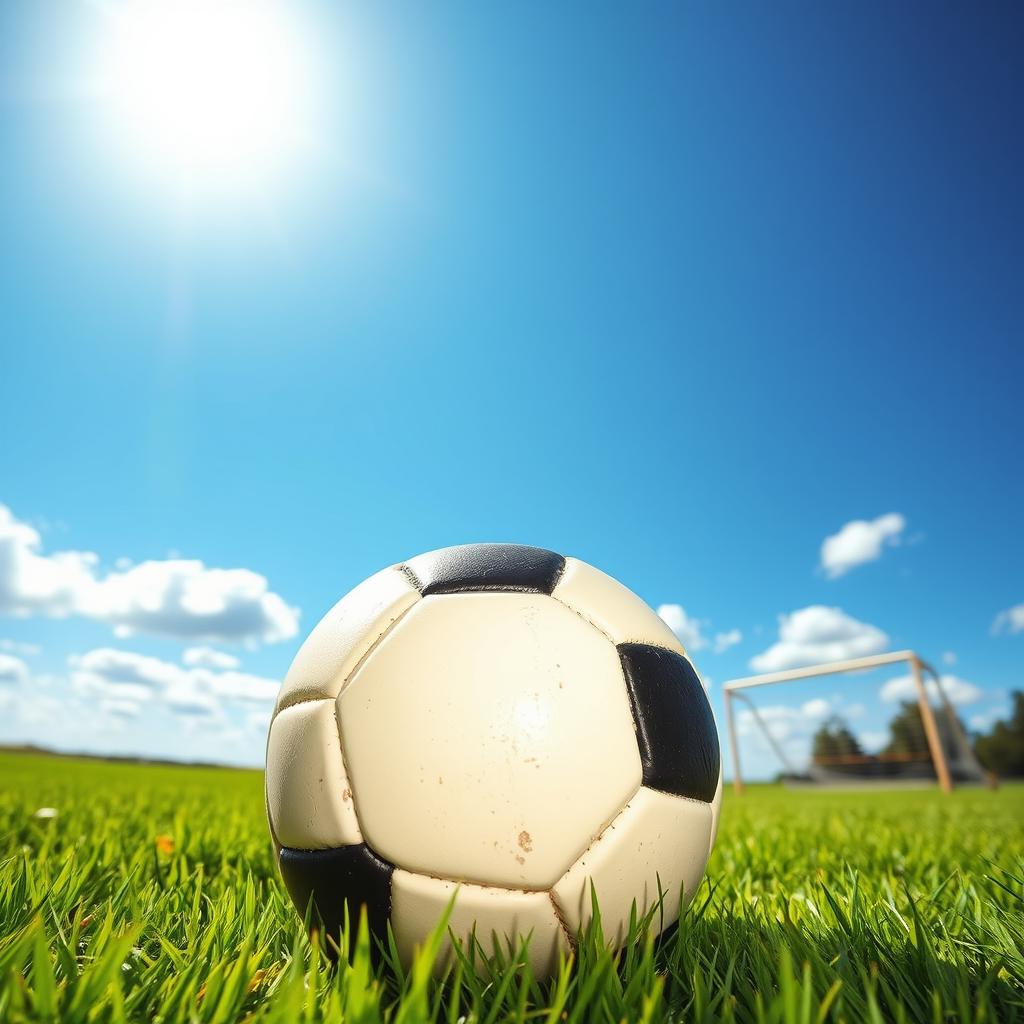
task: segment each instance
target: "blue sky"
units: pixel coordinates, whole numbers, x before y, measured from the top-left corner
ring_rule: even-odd
[[[580,556],[620,578],[654,606],[675,605],[718,709],[722,680],[802,656],[774,648],[783,617],[808,608],[840,609],[785,619],[806,654],[821,642],[917,649],[971,687],[965,718],[991,717],[1024,682],[1024,565],[1021,383],[1024,378],[1024,196],[1020,187],[1024,17],[1015,5],[805,5],[531,5],[365,6],[290,4],[315,71],[303,108],[312,130],[284,171],[258,186],[176,189],[132,153],[138,142],[93,81],[111,21],[99,4],[50,0],[0,8],[0,480],[0,677],[0,739],[258,763],[269,690],[321,613],[365,575],[424,549],[474,540],[517,540]],[[836,576],[822,567],[822,542],[861,519],[832,549],[857,563]],[[714,637],[736,630],[743,638],[716,654]]]

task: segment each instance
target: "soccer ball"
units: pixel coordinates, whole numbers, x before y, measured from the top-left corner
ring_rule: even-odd
[[[372,575],[333,607],[303,643],[282,685],[267,741],[266,795],[271,831],[286,886],[300,914],[312,903],[326,930],[337,940],[346,911],[354,924],[363,905],[373,934],[384,939],[389,923],[400,955],[406,963],[452,904],[448,935],[507,951],[529,935],[528,956],[538,977],[548,976],[591,918],[593,887],[606,940],[622,944],[634,905],[639,915],[657,904],[654,927],[672,924],[702,879],[717,827],[721,796],[720,743],[706,693],[679,640],[664,622],[626,587],[582,561],[534,547],[477,543],[430,552]]]

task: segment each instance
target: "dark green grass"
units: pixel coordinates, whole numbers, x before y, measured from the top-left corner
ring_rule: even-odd
[[[795,794],[768,786],[725,804],[719,841],[703,887],[677,933],[666,942],[640,944],[613,959],[591,936],[555,980],[539,986],[520,962],[497,965],[481,979],[457,966],[445,979],[433,979],[428,954],[406,975],[371,966],[365,950],[333,969],[311,948],[278,880],[267,838],[259,773],[137,766],[0,754],[0,1021],[453,1021],[613,1022],[625,1020],[750,1021],[1024,1021],[1024,788],[962,792],[945,799],[935,791]],[[32,817],[44,805],[59,811],[51,821]]]

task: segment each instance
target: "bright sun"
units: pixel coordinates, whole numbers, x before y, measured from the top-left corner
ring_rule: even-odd
[[[310,140],[312,51],[282,4],[267,0],[128,0],[114,10],[100,64],[107,96],[126,147],[175,186],[191,190],[227,187],[260,187],[281,174]]]

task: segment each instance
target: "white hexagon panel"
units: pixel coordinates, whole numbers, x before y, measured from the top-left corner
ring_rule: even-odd
[[[346,683],[338,697],[339,722],[362,829],[368,843],[385,858],[406,869],[457,881],[538,890],[550,887],[640,786],[642,768],[617,649],[585,620],[543,593],[478,592],[427,596],[413,607]]]
[[[597,891],[608,938],[621,942],[633,903],[642,911],[658,898],[658,879],[668,891],[662,923],[667,924],[699,882],[717,828],[721,781],[717,731],[699,676],[671,630],[631,590],[585,563],[538,548],[482,543],[432,552],[376,574],[345,597],[319,624],[298,653],[282,687],[268,745],[267,801],[282,874],[300,914],[310,906],[333,938],[362,906],[378,939],[392,926],[402,960],[409,961],[454,900],[447,927],[457,940],[474,934],[485,950],[530,938],[528,958],[536,974],[547,976],[588,919],[590,886]]]
[[[341,685],[370,649],[419,598],[419,592],[406,575],[396,566],[377,573],[361,583],[337,603],[315,627],[298,652],[283,682],[277,701],[277,710],[306,700],[336,697]]]
[[[555,886],[552,894],[568,927],[575,933],[587,925],[592,915],[591,887],[596,892],[600,908],[603,935],[618,945],[625,939],[633,906],[640,916],[657,905],[658,922],[663,928],[678,919],[681,906],[689,902],[703,875],[709,853],[713,811],[707,803],[641,788],[619,815]]]
[[[325,849],[362,842],[354,810],[351,790],[343,764],[334,703],[330,698],[305,702],[286,708],[274,717],[269,734],[267,760],[275,769],[267,775],[266,792],[268,813],[273,834],[282,846]]]
[[[617,580],[584,562],[571,557],[565,559],[565,567],[552,593],[553,597],[591,622],[615,644],[630,643],[646,643],[685,654],[682,644],[668,625],[640,598]]]
[[[448,934],[464,944],[474,939],[484,954],[514,955],[520,945],[527,942],[527,954],[536,975],[547,976],[556,967],[558,954],[571,950],[569,938],[558,917],[555,905],[548,892],[525,892],[446,881],[396,869],[393,877],[391,918],[396,944],[403,959],[410,962],[416,948],[451,908],[447,923]],[[439,966],[444,966],[451,954],[451,939],[442,943]]]

